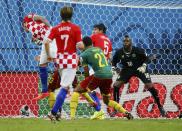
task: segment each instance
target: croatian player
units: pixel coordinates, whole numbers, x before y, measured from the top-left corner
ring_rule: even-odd
[[[91,36],[92,42],[94,47],[98,47],[99,48],[103,51],[105,56],[106,56],[106,58],[110,64],[110,60],[112,55],[112,44],[110,40],[106,35],[107,28],[106,27],[103,23],[98,23],[100,24],[95,24],[93,27],[93,31],[91,32],[93,32]],[[100,118],[96,118],[97,115],[95,114],[98,114],[100,112],[104,112],[101,110],[98,112],[96,111],[92,117],[91,115],[91,119],[104,119],[104,115],[99,117]],[[101,103],[100,102],[98,98],[96,95],[95,91],[91,93],[91,98],[92,96],[94,100],[98,102],[96,103]],[[93,68],[92,70],[91,68],[89,72],[91,76],[91,74],[94,74]],[[100,105],[102,104],[98,104]]]
[[[92,33],[91,37],[93,44],[94,47],[98,47],[103,50],[105,57],[106,55],[107,60],[111,61],[110,60],[112,55],[112,44],[110,40],[106,35],[106,30],[107,30],[106,26],[102,23],[98,23],[100,24],[95,24],[93,30],[93,35]]]
[[[42,86],[42,90],[41,94],[37,95],[39,96],[33,99],[35,100],[39,100],[44,98],[48,96],[49,96],[47,82],[48,84],[48,78],[47,65],[48,61],[47,60],[47,56],[44,43],[42,44],[43,42],[47,37],[50,31],[51,27],[49,23],[44,17],[34,14],[30,14],[26,16],[25,16],[23,20],[23,28],[24,28],[26,32],[30,32],[32,35],[32,42],[34,42],[38,45],[42,45],[41,53],[40,55],[39,68],[39,74],[41,81]],[[56,45],[55,40],[53,40],[51,45],[50,48],[50,55],[54,60],[56,57],[57,48]]]
[[[61,87],[59,92],[56,98],[56,101],[52,109],[50,114],[47,116],[52,120],[57,120],[57,114],[59,110],[62,106],[66,97],[69,88],[72,84],[76,74],[76,70],[78,63],[78,57],[76,52],[76,48],[81,49],[85,48],[84,47],[81,37],[81,30],[79,26],[71,22],[72,14],[73,16],[73,11],[72,7],[68,7],[66,6],[61,9],[60,14],[60,15],[62,19],[61,23],[54,27],[52,29],[49,35],[47,40],[45,41],[46,51],[48,58],[48,60],[51,60],[52,58],[50,54],[49,50],[51,43],[55,38],[56,40],[57,48],[58,48],[56,61],[59,66],[59,71],[61,78]]]

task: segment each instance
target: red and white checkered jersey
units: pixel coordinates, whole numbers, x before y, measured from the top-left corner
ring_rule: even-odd
[[[93,34],[91,37],[93,44],[94,47],[98,47],[102,49],[107,59],[108,59],[109,55],[112,51],[112,44],[110,40],[106,35],[102,33],[97,33],[99,34]]]
[[[37,24],[42,24],[43,27],[47,29],[48,28],[50,28],[48,26],[44,24],[41,20],[34,20],[34,16],[37,14],[31,13],[27,15],[26,15],[23,20],[23,23],[27,23],[35,21]],[[47,21],[49,20],[44,20]]]
[[[76,47],[77,44],[82,41],[81,32],[81,31],[80,27],[70,22],[63,22],[65,23],[61,23],[51,29],[50,33],[48,37],[50,40],[56,39],[56,41],[58,52],[57,50],[58,56],[58,61],[57,59],[60,68],[76,68],[77,64],[77,62]]]
[[[30,31],[32,35],[32,39],[36,40],[40,40],[41,44],[42,43],[46,32],[47,32],[48,29],[49,31],[49,27],[46,25],[40,20],[38,20],[34,21],[34,17],[36,14],[31,13],[27,15],[26,15],[23,20],[23,23],[26,23],[26,26],[29,31],[29,33]]]
[[[56,63],[60,66],[58,67],[62,69],[65,68],[73,68],[71,69],[76,68],[77,68],[78,62],[78,57],[76,53],[71,54],[67,53],[62,53],[64,54],[61,53],[56,54],[58,55],[56,61]]]
[[[34,39],[36,39],[41,41],[41,44],[43,42],[44,38],[44,37],[46,33],[49,29],[49,27],[47,27],[44,23],[40,23],[35,21],[32,21],[27,24],[27,28],[29,31],[30,32],[31,32],[33,40]]]

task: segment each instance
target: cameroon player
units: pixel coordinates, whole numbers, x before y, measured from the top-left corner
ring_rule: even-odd
[[[99,87],[101,94],[102,94],[104,103],[108,106],[112,107],[118,111],[124,113],[128,119],[133,119],[133,116],[127,111],[118,103],[112,100],[110,100],[110,92],[112,81],[112,74],[110,65],[109,65],[103,52],[100,48],[94,47],[92,47],[92,41],[90,37],[85,37],[84,36],[83,41],[85,47],[85,51],[80,55],[80,59],[81,63],[84,68],[86,75],[85,73],[86,78],[75,88],[71,98],[70,107],[71,114],[71,119],[75,119],[75,115],[77,106],[78,104],[78,100],[80,93],[91,91]],[[88,65],[89,65],[93,68],[94,72],[94,74],[90,76],[88,76]],[[101,111],[99,112],[97,112],[94,117],[98,117],[103,115],[103,112]]]

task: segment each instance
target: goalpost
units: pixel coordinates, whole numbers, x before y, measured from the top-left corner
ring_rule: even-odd
[[[37,62],[33,58],[40,53],[40,48],[31,42],[31,35],[24,32],[22,26],[23,17],[30,12],[36,13],[46,17],[54,27],[60,22],[60,18],[59,14],[60,8],[66,5],[72,6],[74,10],[73,22],[77,24],[81,27],[83,36],[91,35],[93,26],[94,24],[102,22],[107,26],[107,35],[112,40],[113,48],[113,53],[118,49],[122,47],[122,40],[124,35],[128,34],[132,39],[134,46],[143,47],[148,55],[154,54],[158,55],[158,59],[155,61],[149,64],[149,71],[156,88],[159,92],[160,97],[167,113],[167,118],[176,118],[182,111],[182,1],[178,0],[94,0],[31,0],[27,1],[21,0],[0,1],[0,29],[0,100],[0,117],[9,116],[17,116],[22,106],[27,105],[35,116],[43,116],[47,114],[49,110],[47,99],[37,102],[32,101],[40,89],[38,74]],[[145,91],[143,83],[136,78],[132,78],[129,85],[128,83],[120,89],[121,94],[120,103],[137,118],[159,118],[160,114],[154,101],[149,92]],[[81,98],[77,115],[79,117],[88,117],[92,114],[94,110],[88,106],[86,101],[82,98]],[[64,116],[69,116],[69,103],[70,97],[69,94],[63,107],[63,112]],[[102,107],[107,115],[107,110],[104,103]],[[50,65],[49,69],[52,73],[52,66]],[[77,76],[82,79],[82,76]]]

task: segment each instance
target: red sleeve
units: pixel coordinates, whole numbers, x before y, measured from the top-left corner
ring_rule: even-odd
[[[54,40],[52,39],[56,38],[56,28],[52,28],[48,37],[49,39]]]
[[[75,32],[76,36],[75,35],[76,41],[77,44],[79,42],[82,41],[82,36],[80,27],[78,27]]]

